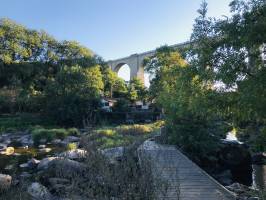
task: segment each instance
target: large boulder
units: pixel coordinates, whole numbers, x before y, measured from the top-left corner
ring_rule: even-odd
[[[48,153],[52,151],[52,149],[50,148],[43,148],[39,149],[39,152],[44,153]]]
[[[49,178],[48,181],[53,191],[54,189],[56,192],[63,193],[67,191],[71,191],[73,189],[73,185],[72,185],[70,180],[62,178],[56,178],[52,177],[54,178]]]
[[[232,179],[232,175],[230,170],[226,170],[224,171],[223,171],[217,174],[213,174],[213,175],[215,178],[216,179],[223,185],[227,185],[226,186],[231,184],[233,183]]]
[[[251,155],[249,151],[245,146],[244,144],[241,144],[234,142],[231,143],[229,142],[222,144],[220,149],[218,153],[218,157],[220,168],[227,170],[227,169],[231,171],[234,183],[235,182],[240,182],[249,185],[252,183],[252,162]]]
[[[59,170],[67,176],[69,172],[69,174],[78,173],[84,171],[86,169],[86,165],[82,163],[72,160],[64,158],[58,158],[60,159],[55,159],[49,163],[48,169],[53,170]]]
[[[40,161],[37,167],[38,170],[44,170],[48,168],[50,162],[56,159],[59,159],[59,157],[47,157],[49,158],[45,158]]]
[[[226,143],[228,144],[223,144],[219,152],[219,161],[228,168],[234,168],[235,166],[244,165],[250,165],[252,164],[251,159],[251,155],[248,149],[246,149],[243,145],[235,143]]]
[[[61,157],[62,158],[56,158],[49,162],[43,170],[39,171],[39,176],[41,177],[42,183],[49,183],[49,179],[52,178],[58,178],[69,179],[78,178],[79,176],[83,176],[84,173],[86,169],[86,165],[77,161],[72,160]]]
[[[121,160],[124,155],[125,149],[124,147],[113,147],[115,148],[110,148],[102,150],[102,154],[108,158],[111,163],[116,163],[116,162]]]
[[[27,163],[29,168],[32,169],[36,168],[40,162],[40,161],[34,158],[30,159]]]
[[[52,195],[51,194],[46,187],[37,182],[32,183],[28,188],[27,191],[33,199],[40,200],[48,200],[52,199]]]
[[[75,136],[67,136],[64,140],[65,142],[70,143],[79,142],[80,140],[80,138]]]
[[[12,177],[9,175],[4,174],[0,174],[0,190],[5,190],[10,188],[12,180]]]

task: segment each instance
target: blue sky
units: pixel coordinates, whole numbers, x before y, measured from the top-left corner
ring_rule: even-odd
[[[162,45],[166,44],[170,45],[188,40],[191,33],[194,20],[197,15],[196,11],[199,7],[201,0],[0,0],[1,10],[0,17],[7,17],[16,21],[30,28],[44,30],[59,40],[75,40],[94,51],[106,60],[118,58],[154,49]],[[223,15],[229,15],[229,9],[228,5],[231,0],[207,0],[209,7],[209,15],[215,17],[219,17]]]

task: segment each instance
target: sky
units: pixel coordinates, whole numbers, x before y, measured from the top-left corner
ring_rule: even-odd
[[[195,18],[197,17],[197,11],[202,0],[0,0],[1,9],[0,18],[5,17],[9,18],[32,29],[44,30],[59,40],[76,40],[96,53],[106,60],[109,60],[124,57],[133,54],[151,50],[166,44],[171,45],[189,40]],[[229,15],[229,4],[231,0],[207,0],[209,7],[209,16],[219,18],[223,15]]]

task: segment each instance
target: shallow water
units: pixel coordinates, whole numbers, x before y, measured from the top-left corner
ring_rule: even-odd
[[[47,153],[40,152],[38,148],[31,147],[26,149],[24,148],[15,148],[15,153],[12,155],[0,155],[0,173],[9,174],[17,173],[22,171],[22,169],[20,169],[19,165],[25,163],[31,159],[32,158],[34,158],[40,160],[43,158],[54,155],[61,152],[65,151],[65,148],[53,146],[46,145],[53,150],[51,152]]]

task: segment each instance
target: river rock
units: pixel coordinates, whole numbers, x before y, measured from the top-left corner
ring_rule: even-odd
[[[39,173],[40,177],[42,177],[42,180],[49,180],[49,178],[57,178],[72,179],[78,177],[79,175],[83,175],[83,173],[86,169],[86,165],[82,163],[73,160],[62,158],[63,157],[52,160],[50,163],[49,163],[47,168]]]
[[[121,160],[122,156],[123,157],[125,149],[124,147],[113,147],[115,148],[110,148],[102,150],[103,155],[107,157],[111,163],[115,163],[120,160]]]
[[[80,138],[75,136],[67,136],[64,140],[64,142],[71,143],[75,142],[79,142],[80,140]]]
[[[214,177],[223,185],[229,185],[233,183],[232,179],[232,175],[230,170],[226,170],[218,174],[215,174]]]
[[[37,167],[40,162],[40,161],[34,158],[30,159],[27,163],[29,168],[33,169]]]
[[[58,155],[61,157],[67,158],[70,159],[81,159],[86,157],[87,153],[87,151],[82,149],[78,149],[74,150],[71,150],[64,152]]]
[[[15,151],[14,147],[7,147],[5,154],[6,155],[11,155],[15,153]]]
[[[33,141],[31,135],[29,134],[30,135],[26,135],[20,138],[20,141],[23,146],[32,146],[34,142]]]
[[[70,180],[62,178],[49,178],[48,181],[53,189],[57,191],[57,192],[61,192],[67,190],[67,189],[70,190],[73,188],[69,187],[71,184]]]
[[[43,149],[41,148],[46,148],[46,145],[42,144],[44,145],[39,145],[38,148]]]
[[[264,153],[260,152],[262,153],[257,153],[252,156],[252,163],[258,165],[262,165],[266,164],[266,153],[262,152]]]
[[[3,169],[8,170],[13,170],[14,169],[14,165],[12,164],[8,165]]]
[[[50,148],[42,148],[38,150],[43,153],[48,153],[52,151],[52,149]]]
[[[60,139],[54,139],[54,141],[53,139],[51,143],[54,145],[56,145],[61,144],[62,140]]]
[[[0,151],[5,151],[7,147],[7,145],[2,143],[0,145]]]
[[[47,139],[43,138],[41,139],[40,139],[39,143],[42,144],[46,144],[47,143]]]
[[[238,199],[243,200],[245,199],[246,200],[254,198],[258,198],[251,195],[254,194],[257,192],[257,191],[247,186],[243,185],[239,183],[233,183],[232,185],[228,186],[226,186],[227,189],[235,193],[236,195],[237,193]]]
[[[52,168],[62,169],[64,173],[67,173],[68,171],[73,172],[78,172],[82,171],[86,168],[85,164],[72,160],[63,158],[58,158],[60,159],[55,159],[50,162],[49,164],[49,168],[54,169]]]
[[[59,157],[47,157],[49,158],[45,158],[41,160],[37,167],[38,170],[42,170],[47,169],[50,162],[56,159],[59,159]]]
[[[10,188],[12,180],[12,177],[9,175],[4,174],[0,174],[0,190],[5,190]]]
[[[24,163],[19,165],[21,169],[22,168],[28,168],[28,163]]]
[[[34,198],[32,199],[41,200],[48,200],[52,199],[52,195],[51,194],[46,187],[37,182],[32,183],[28,188],[27,191],[31,196],[32,197]]]
[[[226,170],[230,170],[232,174],[234,183],[235,182],[239,182],[243,183],[247,185],[251,185],[252,183],[252,166],[251,155],[248,149],[242,144],[238,144],[233,142],[231,143],[227,142],[229,143],[223,144],[222,144],[218,153],[218,159],[219,167],[222,169]]]
[[[33,176],[29,173],[27,172],[23,172],[20,174],[20,178],[23,179],[31,178]]]

